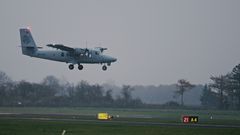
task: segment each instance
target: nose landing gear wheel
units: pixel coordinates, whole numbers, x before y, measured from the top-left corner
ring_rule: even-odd
[[[72,64],[70,64],[69,67],[70,70],[73,70],[74,69],[74,65]]]
[[[107,66],[105,64],[102,68],[103,71],[106,71],[107,70]]]
[[[79,70],[82,70],[83,69],[83,65],[79,64],[78,67]]]

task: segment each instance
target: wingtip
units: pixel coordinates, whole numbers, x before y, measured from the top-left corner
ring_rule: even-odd
[[[52,44],[48,44],[45,46],[51,47],[54,45]]]

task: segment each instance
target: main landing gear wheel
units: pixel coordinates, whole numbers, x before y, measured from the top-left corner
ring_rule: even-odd
[[[82,70],[83,69],[83,65],[79,64],[78,67],[79,70]]]
[[[74,65],[72,64],[70,64],[69,67],[70,70],[73,70],[74,69]]]
[[[106,71],[107,70],[107,66],[105,64],[102,68],[103,71]]]

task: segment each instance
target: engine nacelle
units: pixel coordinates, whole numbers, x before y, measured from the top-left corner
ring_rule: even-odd
[[[85,52],[84,49],[79,48],[75,48],[74,51],[75,54],[83,54]]]

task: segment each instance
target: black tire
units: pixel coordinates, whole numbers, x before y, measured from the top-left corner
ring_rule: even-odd
[[[74,69],[74,65],[72,64],[70,64],[69,67],[70,70],[73,70]]]
[[[105,64],[102,68],[103,71],[106,71],[107,70],[107,66]]]
[[[83,69],[83,65],[78,65],[78,69],[81,70]]]

